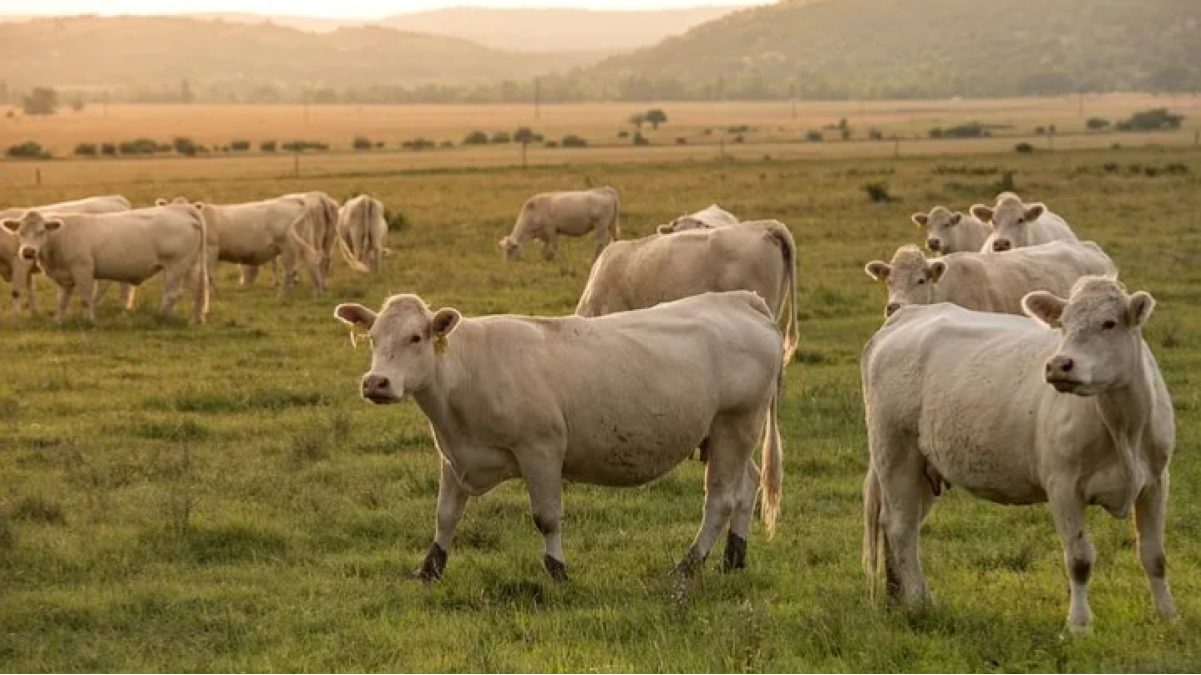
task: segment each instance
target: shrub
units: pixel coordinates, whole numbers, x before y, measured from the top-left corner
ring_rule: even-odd
[[[93,157],[97,155],[98,149],[97,145],[93,143],[80,143],[75,146],[74,153],[77,156]]]
[[[488,143],[488,136],[486,132],[480,131],[473,131],[466,136],[463,142],[464,145],[483,145]]]
[[[16,158],[29,158],[36,159],[40,158],[45,159],[51,157],[51,153],[42,148],[40,144],[34,141],[26,141],[9,147],[5,154],[9,157]]]
[[[232,151],[239,152],[249,151],[251,145],[249,140],[232,140],[229,147]]]
[[[553,149],[558,147],[558,142],[553,140],[549,140],[544,143],[544,147]]]
[[[639,147],[644,146],[650,146],[650,141],[639,132],[637,132],[633,135],[632,140],[634,145]]]
[[[326,151],[329,147],[327,143],[315,141],[302,140],[298,139],[285,142],[279,147],[288,152],[302,152],[308,150]]]
[[[1098,131],[1108,128],[1111,124],[1109,120],[1097,117],[1092,117],[1087,120],[1086,126],[1089,130]]]
[[[267,140],[260,142],[259,147],[261,152],[277,152],[277,142],[274,140]]]
[[[114,156],[117,154],[118,148],[115,143],[102,143],[100,147],[101,154],[109,156]]]
[[[883,140],[883,132],[878,129],[873,128],[869,129],[868,136],[870,140]]]
[[[368,138],[361,136],[357,136],[353,138],[352,144],[352,148],[357,151],[370,150],[372,149],[373,145],[372,141]]]
[[[398,232],[407,229],[409,225],[407,218],[402,212],[395,211],[385,208],[384,218],[387,224],[387,228],[389,232]]]
[[[731,126],[727,128],[727,133],[732,134],[746,133],[746,132],[750,131],[749,125],[741,125]]]
[[[617,133],[617,137],[622,139],[627,138],[631,135],[628,130],[619,130]]]
[[[1043,126],[1039,126],[1034,129],[1034,133],[1041,136],[1046,134],[1046,128]]]
[[[443,140],[440,144],[440,148],[454,148],[455,146],[454,142],[450,140]]]
[[[588,144],[586,139],[580,137],[574,134],[569,134],[562,139],[560,143],[561,146],[567,148],[582,148],[587,147]]]
[[[644,116],[645,121],[652,124],[653,129],[658,129],[659,125],[667,122],[668,118],[665,112],[660,109],[651,109],[646,112]]]
[[[1026,154],[1034,152],[1034,147],[1029,143],[1025,142],[1021,142],[1015,145],[1015,152]]]
[[[894,201],[894,197],[889,192],[887,184],[883,182],[874,182],[863,185],[862,188],[867,194],[870,200],[874,203],[890,203]]]
[[[511,142],[511,137],[509,133],[504,131],[498,131],[493,134],[490,140],[491,143],[496,144],[507,144]]]
[[[743,135],[739,134],[733,138],[733,142],[739,144],[743,143],[745,139]]]
[[[846,141],[850,139],[852,135],[852,129],[849,127],[840,127],[840,135],[842,140]]]
[[[143,138],[133,140],[121,142],[118,147],[121,154],[126,155],[153,154],[159,151],[165,146],[167,151],[171,150],[171,145],[161,144],[151,139]]]
[[[172,146],[176,153],[187,156],[194,156],[200,149],[198,145],[189,137],[177,137],[173,139]]]
[[[158,143],[153,150],[150,150],[150,152],[158,152],[165,153],[173,151],[173,146],[168,143]],[[147,146],[148,148],[151,146]]]
[[[421,137],[402,142],[402,149],[417,151],[436,148],[438,144],[437,142]]]
[[[942,137],[955,138],[972,138],[985,137],[990,135],[988,131],[979,123],[973,122],[942,129]]]
[[[677,145],[686,145],[688,141],[687,142],[687,138],[683,137],[676,137],[675,141]]]
[[[805,136],[805,140],[809,142],[821,142],[824,138],[822,132],[819,130],[808,130]]]
[[[384,141],[378,141],[373,145],[377,149],[384,149],[386,145]]]
[[[940,139],[944,137],[944,130],[940,127],[933,127],[928,132],[928,136],[932,139]]]
[[[1167,108],[1156,108],[1136,113],[1129,118],[1118,123],[1117,128],[1124,131],[1150,131],[1166,129],[1178,129],[1185,116],[1170,113]]]

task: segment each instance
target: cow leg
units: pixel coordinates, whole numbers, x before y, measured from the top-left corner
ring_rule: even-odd
[[[749,536],[759,484],[760,470],[753,460],[748,459],[741,482],[737,488],[735,508],[731,521],[721,567],[722,571],[730,571],[745,568],[747,543]]]
[[[1140,558],[1145,572],[1148,578],[1158,617],[1165,619],[1177,617],[1177,610],[1173,598],[1166,581],[1166,559],[1164,549],[1166,505],[1168,489],[1168,475],[1165,471],[1158,482],[1150,482],[1145,486],[1135,502],[1135,520]]]
[[[65,320],[70,299],[74,286],[71,284],[60,284],[58,290],[58,304],[56,316],[56,321],[60,323]]]
[[[1088,632],[1091,615],[1088,599],[1088,583],[1095,560],[1095,551],[1084,529],[1085,515],[1085,504],[1072,486],[1064,486],[1049,491],[1048,495],[1054,524],[1064,549],[1066,570],[1070,584],[1070,604],[1067,627],[1070,633]]]
[[[600,256],[604,249],[609,243],[609,232],[608,228],[602,226],[595,229],[595,242],[594,253],[592,258],[593,262]]]
[[[562,517],[562,453],[552,448],[542,452],[532,448],[514,453],[516,457],[530,497],[531,514],[535,525],[544,538],[544,565],[546,570],[555,581],[567,581],[567,575],[562,543],[561,521]]]
[[[466,507],[468,492],[463,488],[448,462],[443,458],[441,465],[437,511],[437,521],[435,538],[421,566],[411,574],[410,578],[433,581],[441,578],[447,562],[450,545],[455,529]]]
[[[884,530],[883,552],[885,561],[888,592],[891,598],[904,604],[921,604],[929,602],[930,594],[923,572],[920,557],[919,534],[920,526],[934,499],[932,487],[926,477],[925,460],[914,446],[911,451],[898,454],[873,448],[871,454],[874,460],[886,459],[876,472],[880,484]]]
[[[558,235],[553,233],[546,236],[544,240],[543,254],[545,260],[550,261],[554,260],[558,253]]]
[[[325,278],[323,270],[324,265],[324,261],[320,259],[315,261],[308,260],[306,255],[306,267],[313,285],[313,291],[314,297],[319,297],[323,295],[325,291]]]
[[[83,274],[76,277],[75,282],[80,298],[80,300],[85,316],[90,323],[94,323],[96,315],[95,308],[95,280],[92,274]]]
[[[189,268],[178,263],[163,270],[163,292],[160,310],[163,316],[169,316],[173,314],[174,305],[184,291],[184,284]]]
[[[252,285],[257,278],[259,271],[259,267],[252,265],[240,265],[240,272],[239,285]]]
[[[277,296],[282,299],[290,294],[291,287],[295,278],[295,273],[299,259],[299,253],[294,245],[289,244],[284,250],[280,257],[283,257],[283,273],[278,277],[280,281]]]
[[[137,287],[131,284],[120,284],[119,290],[122,307],[127,311],[134,311],[136,300]]]
[[[26,272],[25,287],[28,307],[31,314],[37,314],[36,297],[34,286],[34,281],[33,267],[31,266]],[[20,300],[14,296],[14,310],[19,311]]]
[[[738,502],[737,496],[746,474],[748,464],[761,429],[762,415],[747,414],[736,416],[721,416],[712,424],[707,444],[709,451],[705,477],[706,485],[702,522],[699,530],[682,561],[677,565],[677,569],[685,575],[695,572],[707,557],[720,534],[730,523]]]

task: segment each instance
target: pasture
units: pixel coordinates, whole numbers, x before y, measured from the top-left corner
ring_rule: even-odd
[[[587,153],[560,167],[411,169],[347,160],[296,180],[247,160],[146,161],[57,163],[70,179],[6,181],[5,203],[36,203],[120,191],[138,205],[178,194],[213,201],[244,201],[305,189],[321,189],[340,200],[364,190],[405,214],[408,225],[390,235],[393,254],[380,277],[357,276],[336,259],[329,295],[314,299],[303,281],[290,300],[276,301],[267,270],[253,287],[238,287],[235,268],[223,266],[208,326],[190,326],[153,317],[160,282],[147,283],[136,312],[124,316],[110,292],[95,327],[2,315],[0,329],[9,355],[0,387],[0,661],[11,671],[125,670],[748,671],[1186,671],[1201,663],[1201,379],[1201,152],[1189,147],[863,159],[754,157],[602,163]],[[680,587],[669,572],[697,530],[702,497],[701,465],[693,460],[656,484],[626,491],[569,484],[564,493],[564,544],[572,581],[558,586],[541,570],[541,539],[530,520],[523,484],[511,481],[467,506],[443,581],[427,586],[404,578],[420,562],[433,534],[438,458],[416,405],[370,407],[357,396],[370,351],[353,347],[331,312],[339,300],[377,305],[391,292],[419,292],[433,307],[451,305],[468,314],[570,314],[587,277],[590,241],[568,240],[563,264],[539,261],[535,245],[520,262],[504,264],[494,242],[509,230],[523,198],[542,190],[580,188],[588,181],[615,186],[622,195],[622,237],[646,236],[660,223],[715,201],[745,218],[779,218],[791,227],[799,247],[801,350],[789,368],[781,411],[785,445],[784,505],[778,535],[769,543],[758,524],[751,532],[748,570],[718,575],[716,553],[700,576]],[[1045,506],[1008,508],[977,501],[954,489],[938,501],[923,530],[923,564],[937,603],[928,611],[903,613],[872,605],[860,564],[862,480],[867,456],[858,370],[859,349],[881,322],[885,291],[863,274],[862,265],[922,236],[908,216],[939,202],[960,209],[989,200],[1002,186],[1048,204],[1113,257],[1129,290],[1149,290],[1159,302],[1146,331],[1174,399],[1179,427],[1168,519],[1168,576],[1183,618],[1172,625],[1156,621],[1130,523],[1090,509],[1088,528],[1099,553],[1092,583],[1094,635],[1062,640],[1067,592],[1060,547]],[[863,187],[884,183],[892,202],[874,203]],[[51,284],[39,277],[41,305],[52,307]]]

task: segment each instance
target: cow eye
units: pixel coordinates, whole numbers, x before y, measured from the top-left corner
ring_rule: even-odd
[[[416,344],[421,342],[422,338],[420,335],[414,335],[410,337],[409,342],[412,344]]]
[[[1105,330],[1110,330],[1116,327],[1117,323],[1113,320],[1107,320],[1103,322],[1102,327]]]
[[[926,279],[924,278],[919,278],[917,282],[919,284],[917,285],[922,285],[926,283]]]

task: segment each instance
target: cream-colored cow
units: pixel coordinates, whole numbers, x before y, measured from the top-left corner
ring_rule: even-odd
[[[78,289],[85,316],[91,322],[95,321],[95,283],[98,278],[137,286],[162,271],[163,275],[162,313],[168,315],[187,284],[193,290],[193,321],[203,324],[208,310],[208,289],[205,259],[205,223],[198,210],[190,205],[169,205],[108,214],[61,214],[46,219],[38,211],[27,211],[18,221],[6,220],[2,225],[19,236],[19,258],[25,261],[36,261],[48,277],[59,285],[57,320],[64,320],[72,291]]]
[[[876,260],[867,264],[864,269],[869,276],[886,284],[889,293],[884,315],[890,315],[904,305],[949,302],[974,310],[1015,314],[1022,314],[1021,299],[1029,291],[1046,290],[1060,294],[1067,294],[1077,279],[1085,275],[1117,273],[1112,260],[1094,242],[1056,241],[1050,243],[1011,250],[1002,254],[960,252],[928,260],[915,245],[902,246],[895,252],[891,264]]]
[[[359,195],[349,200],[340,208],[337,226],[338,246],[345,260],[354,270],[364,272],[368,271],[377,272],[381,269],[382,258],[387,248],[388,225],[385,218],[384,205],[379,200],[367,195]]]
[[[1014,193],[1006,192],[999,195],[993,208],[979,204],[972,206],[970,212],[976,218],[990,225],[993,231],[980,249],[981,252],[1003,252],[1018,248],[1046,243],[1059,240],[1074,241],[1079,239],[1065,220],[1040,203],[1026,204]]]
[[[919,527],[937,495],[948,485],[993,502],[1014,505],[1047,502],[1063,547],[1071,594],[1067,626],[1072,632],[1088,629],[1091,616],[1086,589],[1096,556],[1085,530],[1085,508],[1094,503],[1120,519],[1134,513],[1139,553],[1160,618],[1177,615],[1165,575],[1164,537],[1170,461],[1175,445],[1174,409],[1154,356],[1140,333],[1155,304],[1146,292],[1127,294],[1115,278],[1085,277],[1076,282],[1068,300],[1041,290],[1028,294],[1022,302],[1031,318],[971,311],[949,304],[906,307],[887,320],[862,351],[861,369],[870,459],[864,486],[864,563],[874,583],[882,556],[889,595],[907,604],[930,599],[919,556]]]
[[[776,220],[747,221],[736,227],[690,230],[668,235],[659,234],[636,240],[621,240],[610,245],[595,262],[576,309],[580,316],[598,316],[647,307],[663,302],[711,291],[751,290],[763,297],[779,321],[785,324],[784,364],[790,363],[799,340],[797,318],[797,258],[794,240],[786,225]]]
[[[912,214],[911,219],[914,224],[925,229],[927,233],[926,246],[932,253],[947,254],[959,252],[979,252],[992,231],[989,225],[979,220],[973,216],[951,211],[942,205],[933,207],[928,213],[919,212]]]
[[[522,245],[529,241],[539,240],[544,243],[544,258],[551,261],[558,254],[558,236],[581,237],[593,231],[595,240],[594,261],[608,244],[619,239],[619,196],[615,189],[607,186],[585,190],[541,193],[526,200],[511,233],[497,242],[508,260],[519,258]]]
[[[694,213],[681,216],[675,219],[671,223],[658,226],[657,233],[662,234],[668,234],[697,229],[711,229],[735,225],[739,223],[738,217],[714,203]]]
[[[320,246],[324,233],[325,206],[317,199],[307,199],[301,195],[292,195],[254,202],[238,204],[193,203],[206,220],[208,241],[207,248],[209,283],[216,291],[215,276],[218,261],[256,267],[282,258],[284,268],[278,293],[280,297],[287,295],[298,277],[298,270],[303,265],[308,271],[317,296],[325,291],[325,283]],[[177,197],[173,203],[187,202],[185,198]],[[244,281],[249,284],[254,279],[243,276]],[[160,198],[159,205],[168,203]],[[244,276],[249,270],[243,269]]]
[[[64,202],[24,208],[15,207],[0,210],[0,222],[7,220],[19,221],[26,211],[36,211],[47,217],[57,214],[95,214],[128,211],[131,207],[130,201],[121,195],[102,195]],[[24,292],[17,291],[15,282],[12,294],[12,309],[14,313],[20,312],[22,299],[26,299],[30,313],[37,313],[37,308],[32,275],[41,272],[36,265],[22,263],[16,260],[19,243],[17,237],[7,228],[0,227],[0,278],[7,282],[13,282],[14,269],[20,267],[25,277],[21,284]],[[127,284],[120,284],[122,302],[128,307],[133,303],[133,287]],[[108,289],[108,282],[101,282],[97,287],[97,302]]]
[[[392,295],[379,314],[359,304],[339,304],[334,313],[340,321],[370,332],[373,348],[371,369],[361,380],[361,396],[374,403],[393,403],[412,397],[429,420],[441,461],[436,536],[416,576],[428,580],[442,576],[451,539],[469,496],[481,496],[508,479],[523,477],[529,492],[533,520],[544,538],[544,565],[554,579],[567,578],[561,535],[561,489],[564,481],[611,486],[638,486],[666,475],[700,445],[708,448],[703,524],[680,566],[687,573],[700,566],[723,530],[729,531],[723,562],[726,569],[743,567],[758,486],[764,490],[763,519],[769,535],[773,532],[781,500],[782,449],[776,416],[781,378],[781,336],[764,301],[753,292],[737,291],[694,296],[644,309],[595,318],[577,317],[543,318],[509,315],[464,318],[452,307],[431,311],[417,295]],[[760,473],[750,457],[762,435],[764,467]]]

